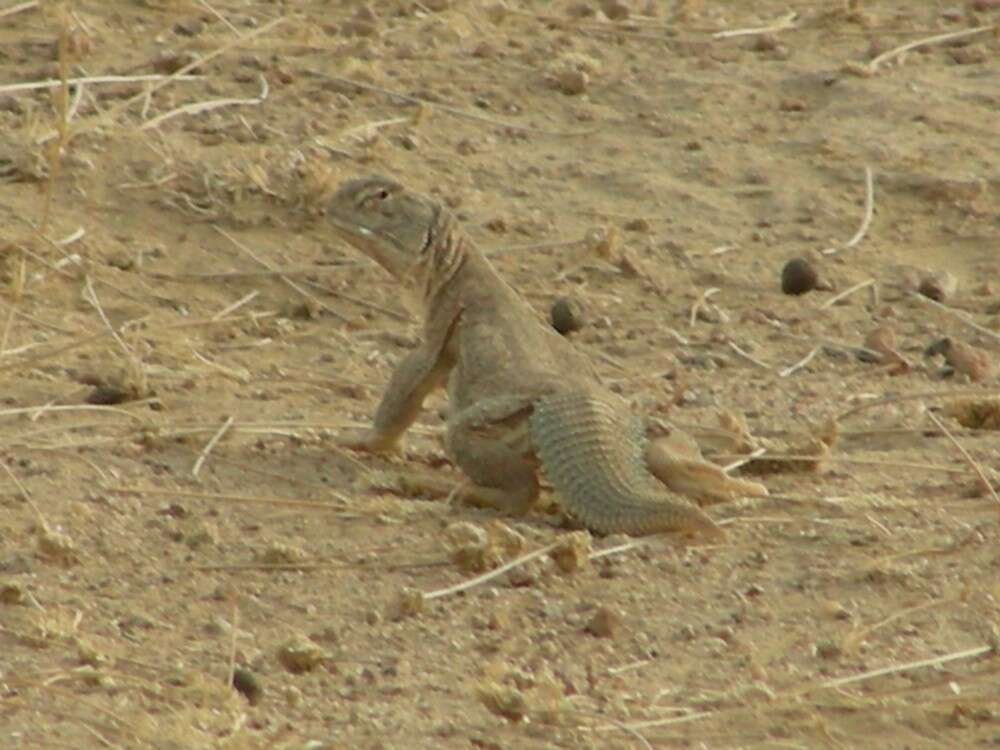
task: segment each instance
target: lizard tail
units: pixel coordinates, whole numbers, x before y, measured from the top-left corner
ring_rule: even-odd
[[[699,508],[669,495],[657,485],[645,465],[646,440],[641,422],[620,405],[589,391],[581,389],[544,396],[536,402],[530,421],[532,442],[544,473],[558,494],[565,510],[590,530],[600,533],[621,533],[643,535],[666,531],[722,533],[719,527]]]

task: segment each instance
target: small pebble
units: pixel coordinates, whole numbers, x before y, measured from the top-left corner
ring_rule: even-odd
[[[966,375],[973,382],[978,382],[989,378],[992,374],[993,367],[989,356],[985,351],[964,343],[947,338],[943,338],[930,345],[924,352],[925,356],[943,355],[948,365],[952,367],[955,371]]]
[[[550,320],[554,329],[564,336],[570,333],[581,329],[584,324],[583,320],[582,307],[578,300],[568,297],[559,297],[553,303],[550,309]]]
[[[126,402],[135,398],[135,394],[121,387],[110,385],[99,385],[85,398],[85,402],[89,404],[100,405],[114,405]]]
[[[788,261],[782,270],[781,277],[781,286],[783,293],[790,295],[802,295],[814,289],[826,289],[830,287],[822,282],[814,264],[806,258],[799,257]]]
[[[609,20],[625,20],[629,17],[630,13],[629,7],[621,0],[605,0],[601,4],[602,11]]]
[[[177,22],[173,28],[174,33],[182,36],[193,37],[201,33],[205,27],[205,23],[197,18]]]
[[[578,95],[585,92],[589,84],[589,76],[583,71],[571,68],[565,69],[556,74],[554,82],[557,89],[567,95]]]
[[[422,591],[404,586],[399,592],[387,609],[387,618],[392,621],[398,621],[418,614],[423,611],[425,600]]]
[[[816,656],[825,659],[834,659],[839,657],[842,653],[841,647],[833,641],[827,640],[822,640],[814,644],[813,649]]]
[[[622,618],[619,612],[609,607],[603,606],[596,611],[586,627],[587,632],[597,637],[604,638],[613,638],[620,629]]]
[[[233,687],[245,697],[250,705],[257,705],[262,697],[263,689],[258,679],[250,670],[243,668],[235,668],[233,675]]]
[[[575,531],[561,537],[559,545],[549,554],[561,572],[569,574],[577,571],[587,565],[591,549],[591,535],[586,531]]]
[[[918,293],[935,301],[942,302],[954,296],[957,290],[958,282],[956,277],[948,271],[942,271],[929,274],[921,278],[918,288]]]
[[[325,659],[326,655],[322,648],[307,637],[297,634],[279,648],[277,654],[278,660],[285,669],[294,674],[299,674],[311,671]]]
[[[592,17],[597,14],[595,10],[589,3],[581,1],[572,3],[566,8],[566,14],[572,18],[585,18]]]

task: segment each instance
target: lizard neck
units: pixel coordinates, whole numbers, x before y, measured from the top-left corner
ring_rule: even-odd
[[[463,267],[471,254],[476,252],[474,247],[454,217],[447,210],[442,209],[435,218],[433,225],[430,231],[429,246],[423,265],[422,293],[424,306],[429,311],[437,307],[441,298],[447,296],[447,291],[453,280]]]

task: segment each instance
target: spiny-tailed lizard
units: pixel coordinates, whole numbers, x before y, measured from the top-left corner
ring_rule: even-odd
[[[470,497],[515,516],[525,513],[540,496],[539,467],[555,489],[565,511],[593,532],[641,535],[664,531],[721,534],[721,530],[702,509],[670,495],[653,478],[676,487],[677,458],[661,445],[646,439],[643,422],[631,413],[626,402],[603,387],[588,357],[544,323],[526,301],[499,276],[446,207],[387,178],[367,177],[344,182],[327,206],[327,217],[337,232],[349,243],[376,261],[403,285],[416,287],[424,308],[423,340],[394,370],[370,429],[350,429],[337,439],[342,446],[373,452],[394,451],[419,413],[428,394],[447,383],[450,410],[445,441],[449,455],[474,482]],[[712,464],[700,462],[731,494],[767,494],[762,485],[726,477]]]

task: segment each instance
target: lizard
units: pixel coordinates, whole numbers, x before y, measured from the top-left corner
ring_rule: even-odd
[[[347,428],[335,441],[344,448],[385,454],[399,449],[404,433],[417,418],[429,393],[446,386],[449,408],[444,445],[451,458],[473,482],[470,497],[509,515],[524,515],[540,496],[539,473],[548,479],[567,514],[592,532],[643,535],[662,532],[721,536],[721,529],[704,510],[665,491],[676,478],[677,457],[656,441],[647,440],[643,421],[631,413],[626,401],[604,387],[590,359],[572,343],[543,322],[527,301],[500,276],[454,215],[444,204],[386,177],[370,176],[346,180],[325,205],[325,217],[336,235],[383,267],[399,284],[415,289],[423,310],[423,340],[394,369],[370,428]],[[768,494],[760,484],[729,478],[716,465],[700,460],[700,466],[746,494]]]

